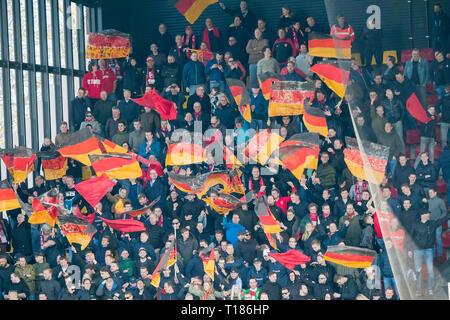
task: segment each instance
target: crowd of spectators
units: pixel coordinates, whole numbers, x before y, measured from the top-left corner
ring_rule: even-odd
[[[85,251],[76,244],[71,245],[58,229],[45,225],[30,225],[24,210],[12,210],[1,220],[0,299],[43,300],[134,300],[208,300],[215,299],[238,300],[351,300],[355,299],[384,300],[399,299],[399,286],[410,285],[416,287],[416,298],[426,294],[433,298],[435,287],[433,266],[442,262],[442,224],[448,220],[449,187],[446,196],[439,192],[437,182],[442,179],[450,186],[450,150],[447,144],[450,124],[450,69],[448,41],[450,19],[437,3],[432,20],[432,39],[435,57],[431,63],[420,57],[418,48],[413,50],[411,59],[403,65],[392,56],[382,63],[382,30],[366,28],[359,36],[341,14],[331,27],[318,25],[313,16],[301,21],[287,6],[283,6],[279,26],[269,26],[241,1],[238,9],[219,4],[232,23],[220,31],[208,17],[202,35],[195,35],[189,25],[183,34],[171,35],[164,24],[159,24],[159,36],[155,38],[143,68],[132,56],[122,59],[92,61],[76,97],[71,103],[69,121],[62,123],[54,142],[46,138],[40,151],[57,149],[69,141],[73,132],[87,128],[146,159],[159,161],[164,169],[161,175],[143,165],[143,178],[120,180],[96,207],[97,214],[93,222],[98,231]],[[179,191],[168,179],[168,173],[195,175],[226,169],[209,156],[203,164],[183,166],[165,166],[165,160],[171,135],[179,127],[193,132],[195,123],[202,123],[202,130],[215,129],[223,132],[223,139],[240,145],[249,141],[248,130],[278,129],[284,139],[307,130],[299,116],[268,117],[268,102],[261,93],[259,78],[266,72],[281,74],[286,80],[314,82],[316,90],[311,106],[325,111],[329,136],[321,138],[318,169],[306,170],[299,181],[285,166],[262,171],[261,166],[244,163],[241,179],[246,189],[266,194],[270,210],[284,231],[273,235],[279,251],[298,250],[311,257],[311,261],[289,270],[267,253],[274,252],[254,211],[254,201],[221,216],[197,196]],[[312,31],[329,33],[336,38],[363,39],[362,64],[376,58],[376,65],[364,67],[352,59],[349,84],[344,99],[338,97],[308,69],[322,59],[308,55],[308,37]],[[345,137],[355,137],[355,128],[362,139],[390,147],[386,175],[380,187],[383,199],[389,204],[392,215],[389,225],[390,237],[382,236],[367,181],[352,176],[344,161]],[[31,204],[33,199],[54,187],[58,188],[61,203],[70,210],[84,201],[73,186],[87,177],[82,163],[69,158],[66,176],[57,181],[46,181],[37,166],[33,187],[13,185],[24,202]],[[378,253],[375,263],[367,269],[349,268],[325,261],[323,256],[328,246],[341,244],[372,249]],[[121,219],[114,211],[117,200],[122,199],[127,210],[140,209],[159,197],[156,206],[137,218],[147,226],[144,232],[120,233],[105,224],[98,218]],[[141,107],[131,100],[154,88],[166,99],[175,103],[179,115],[174,121],[163,120],[155,110]],[[240,114],[226,83],[227,78],[248,81],[252,120],[249,124]],[[159,289],[151,285],[152,273],[172,241],[176,241],[177,263],[162,272]],[[426,124],[418,122],[406,109],[407,93],[412,87],[432,121]],[[214,281],[204,272],[202,251],[215,244],[216,269]],[[408,133],[420,132],[419,153],[407,141]],[[425,259],[428,278],[426,289],[422,292],[422,259]],[[397,250],[402,263],[389,261],[388,250]],[[429,95],[438,95],[436,104],[427,104]],[[86,203],[86,215],[95,211]],[[299,238],[293,231],[300,228]],[[398,271],[400,265],[408,267]]]

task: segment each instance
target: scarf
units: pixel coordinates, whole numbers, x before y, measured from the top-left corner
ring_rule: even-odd
[[[161,215],[158,222],[158,226],[161,227],[162,227],[163,221],[163,215]]]
[[[318,218],[318,214],[317,212],[315,213],[310,212],[309,214],[309,218],[310,218],[314,225],[314,227],[317,223]]]
[[[294,40],[294,45],[296,50],[299,51],[300,49],[300,43],[298,41],[297,32],[294,27],[292,27],[292,31]],[[300,28],[298,32],[300,32],[301,33],[303,38],[304,38],[304,34],[302,30]]]
[[[147,86],[149,84],[149,80],[155,80],[153,81],[157,80],[155,78],[155,68],[153,67],[151,71],[151,73],[148,67],[147,68],[146,84]]]
[[[361,196],[361,192],[359,188],[359,184],[356,184],[355,187],[355,202],[360,202],[362,200]],[[369,190],[367,188],[367,186],[366,182],[363,181],[362,185],[363,191],[365,190]]]
[[[323,212],[322,213],[323,217],[326,218],[330,216],[331,215],[331,211],[327,213]]]
[[[354,215],[355,217],[355,212],[354,212],[350,215],[347,214],[347,216],[350,220],[353,219]]]
[[[253,177],[249,179],[249,190],[253,190],[252,191],[254,190],[253,187]],[[263,185],[264,187],[264,184],[261,175],[260,177],[260,189]]]
[[[191,34],[193,35],[187,36],[188,35],[183,35],[182,40],[183,44],[188,47],[192,49],[195,49],[196,47],[196,39],[195,35]],[[191,46],[189,46],[189,44],[191,41]]]
[[[194,112],[194,117],[196,121],[200,116],[201,114],[201,112],[198,113]]]
[[[205,28],[203,34],[203,40],[207,45],[207,47],[210,51],[211,49],[209,36],[209,32],[208,28]],[[219,31],[217,27],[213,26],[212,28],[213,34],[214,32],[214,37],[219,38],[220,36],[220,35]]]

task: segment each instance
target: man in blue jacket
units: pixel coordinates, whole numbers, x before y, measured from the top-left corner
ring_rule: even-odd
[[[230,212],[226,213],[225,212],[223,219],[222,224],[226,232],[226,238],[235,248],[238,239],[237,235],[240,231],[244,231],[245,227],[240,224],[240,219],[239,214],[235,213],[233,214],[232,219],[231,221],[228,221],[227,217],[229,213]]]
[[[259,86],[255,85],[255,86],[251,88],[250,97],[251,114],[252,118],[251,127],[255,130],[257,126],[261,130],[267,128],[268,110],[268,100],[265,100],[260,90]]]
[[[191,53],[191,61],[185,64],[183,71],[182,78],[186,91],[190,95],[194,94],[198,85],[205,85],[206,81],[204,70],[205,68],[202,62],[198,61],[198,55],[195,51]]]
[[[160,143],[158,139],[154,139],[153,134],[150,130],[145,133],[146,139],[140,146],[139,151],[139,155],[143,157],[143,158],[150,159],[150,156],[151,157],[155,158],[152,160],[156,160],[160,161],[160,154],[161,148]]]
[[[205,74],[209,76],[210,91],[215,87],[219,87],[222,92],[225,91],[225,81],[224,72],[226,67],[226,63],[224,61],[222,52],[217,52],[214,58],[207,63],[205,70]]]

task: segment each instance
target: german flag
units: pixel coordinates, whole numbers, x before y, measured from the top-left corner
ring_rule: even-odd
[[[87,166],[92,166],[88,156],[90,154],[103,154],[107,152],[101,140],[91,134],[87,127],[72,134],[71,138],[68,143],[58,150],[62,156],[71,158],[76,160],[82,163]]]
[[[41,160],[42,165],[44,172],[46,180],[55,180],[60,178],[66,174],[67,164],[67,158],[63,157],[58,151],[54,150],[50,150],[48,151],[38,152],[37,155]]]
[[[0,181],[0,211],[6,211],[16,209],[21,207],[19,202],[14,191],[11,186],[7,179],[2,181]]]
[[[231,150],[226,146],[224,146],[223,155],[225,162],[227,168],[233,168],[237,166],[242,167],[243,167],[243,165],[237,158],[234,154],[232,150]]]
[[[263,229],[265,234],[278,233],[283,231],[283,230],[279,225],[270,210],[265,199],[265,198],[264,194],[263,196],[259,197],[255,206],[255,212],[258,217],[262,223],[263,225]]]
[[[88,155],[88,156],[93,168],[98,176],[106,174],[109,179],[116,179],[120,180],[132,178],[138,178],[142,176],[142,171],[138,161],[134,155],[128,154],[108,153],[110,154],[92,155]]]
[[[218,193],[218,196],[206,198],[202,199],[210,205],[214,210],[220,214],[223,214],[230,211],[235,210],[239,208],[244,204],[246,204],[252,201],[253,192],[251,190],[249,193],[240,199],[237,198],[232,195],[221,192]]]
[[[103,174],[99,177],[93,177],[87,180],[81,182],[75,185],[75,188],[84,199],[93,207],[95,207],[111,188],[117,183],[111,180],[110,180],[106,174]]]
[[[136,232],[145,231],[146,229],[144,225],[141,221],[139,221],[132,219],[124,219],[110,220],[100,217],[101,220],[106,224],[115,230],[122,232]]]
[[[203,162],[206,161],[206,150],[200,145],[189,143],[182,142],[178,142],[169,145],[166,157],[166,166],[180,166]]]
[[[319,76],[322,81],[340,97],[342,98],[344,97],[349,78],[350,72],[349,73],[350,66],[350,62],[344,61],[332,61],[328,60],[320,63],[318,63],[311,67],[310,70]]]
[[[77,243],[81,245],[81,250],[83,250],[87,247],[91,240],[93,235],[97,232],[96,228],[86,220],[82,218],[74,216],[60,216],[58,219],[60,227],[70,244]]]
[[[265,233],[266,236],[271,247],[278,251],[280,250],[277,248],[276,241],[272,236],[270,233]]]
[[[233,193],[245,194],[245,190],[241,179],[242,173],[239,169],[235,168],[236,169],[229,169],[227,170],[229,178],[231,179],[231,181],[230,185],[223,187],[225,188],[221,191],[228,194]]]
[[[154,200],[150,203],[150,204],[139,209],[134,210],[130,211],[123,212],[123,215],[128,215],[132,217],[136,217],[146,213],[160,200],[160,196],[159,196]]]
[[[311,32],[309,38],[308,43],[309,53],[311,56],[318,57],[334,58],[343,59],[351,59],[351,40],[344,40],[336,39],[329,35],[313,32]]]
[[[346,137],[346,147],[344,150],[344,159],[346,164],[352,175],[375,184],[380,184],[384,176],[389,154],[389,147],[365,141],[362,141],[363,149],[363,153],[359,148],[357,141],[355,138]]]
[[[230,170],[223,171],[217,171],[199,175],[195,176],[185,176],[172,173],[169,173],[169,180],[179,189],[184,192],[196,194],[200,198],[205,195],[210,188],[220,183],[225,189],[233,189],[232,181],[230,175]]]
[[[50,214],[50,210],[45,207],[44,206],[41,202],[41,201],[36,198],[34,198],[32,204],[33,210],[33,214],[30,216],[29,221],[30,224],[44,224],[44,223],[48,224],[53,227],[56,221],[56,217]]]
[[[170,2],[186,19],[190,24],[194,24],[194,23],[206,8],[211,5],[218,2],[218,0],[170,0]]]
[[[367,268],[371,266],[374,259],[377,253],[373,250],[358,247],[346,246],[334,245],[336,246],[328,246],[327,251],[324,256],[324,260],[348,267],[353,268]]]
[[[129,152],[126,149],[109,140],[97,135],[94,136],[99,139],[102,143],[104,148],[105,148],[105,152],[102,153],[121,153],[121,154]]]
[[[287,81],[277,81],[272,84],[269,103],[268,112],[269,117],[298,115],[303,114],[303,103],[306,98],[314,99],[315,91],[314,84],[309,82]]]
[[[90,33],[87,41],[86,50],[86,59],[108,59],[121,58],[128,57],[130,52],[130,35],[112,29],[108,29],[97,33]]]
[[[304,108],[303,121],[306,127],[310,132],[314,132],[318,133],[326,138],[328,135],[328,130],[326,118],[324,113],[321,109],[317,108],[310,107],[308,102],[305,100],[304,104]]]
[[[260,78],[260,83],[261,91],[265,99],[268,100],[270,99],[272,83],[283,80],[283,76],[271,72],[267,72],[263,74],[262,74]]]
[[[26,180],[28,174],[34,170],[34,162],[37,158],[34,151],[32,149],[23,147],[16,147],[12,149],[6,149],[2,150],[1,155],[6,167],[14,179],[14,183],[18,184]]]
[[[311,259],[310,257],[305,255],[298,250],[291,249],[286,252],[282,253],[268,253],[271,257],[275,258],[278,262],[287,268],[292,271],[295,267],[295,266],[308,263]]]
[[[225,80],[232,94],[240,112],[242,116],[247,122],[251,123],[251,118],[250,97],[248,91],[243,81],[235,79],[229,78]]]
[[[317,133],[308,132],[293,135],[289,140],[286,140],[279,145],[279,158],[284,166],[288,168],[299,181],[305,168],[316,169],[318,164],[318,157],[320,149],[319,146],[319,137]]]
[[[265,165],[273,152],[278,149],[279,145],[284,139],[279,135],[270,131],[268,128],[259,132],[249,140],[248,144],[244,150],[244,154],[251,159],[258,162],[262,165]]]
[[[160,281],[160,273],[164,270],[168,268],[177,262],[177,252],[175,244],[175,241],[173,241],[165,252],[163,256],[160,260],[154,271],[153,271],[151,284],[155,287],[159,289]]]

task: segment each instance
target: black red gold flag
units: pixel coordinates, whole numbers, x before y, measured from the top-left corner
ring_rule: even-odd
[[[347,166],[350,171],[354,176],[378,185],[381,183],[384,176],[389,154],[389,147],[365,141],[362,141],[365,156],[367,161],[363,161],[363,154],[360,150],[357,142],[355,138],[346,137],[346,147],[344,150],[344,159]]]
[[[232,94],[240,112],[242,116],[247,122],[251,123],[251,117],[250,98],[248,90],[246,86],[243,81],[237,79],[227,78],[226,81],[231,93]]]
[[[347,87],[350,73],[350,62],[346,61],[337,60],[328,60],[320,63],[317,63],[310,68],[310,71],[318,75],[323,82],[340,97],[343,98]]]
[[[303,114],[303,104],[305,99],[314,99],[315,92],[315,88],[314,84],[310,82],[288,81],[277,81],[272,84],[271,89],[268,113],[269,117],[298,115]]]
[[[282,232],[283,230],[279,225],[278,223],[271,212],[265,199],[264,195],[257,199],[257,202],[255,206],[255,212],[259,219],[262,223],[264,232],[267,234]]]
[[[107,153],[109,154],[88,155],[89,159],[94,170],[97,176],[101,176],[102,174],[106,174],[109,179],[115,179],[122,180],[132,178],[138,178],[142,176],[142,171],[138,161],[134,155],[130,154],[112,153]]]
[[[1,181],[0,182],[0,212],[2,211],[6,211],[16,209],[21,207],[21,206],[15,193],[10,184],[7,180],[3,180]]]
[[[316,57],[336,58],[341,59],[351,59],[351,40],[346,40],[336,39],[329,35],[315,32],[311,32],[309,36],[308,46],[310,55]]]
[[[74,216],[58,216],[58,222],[62,232],[66,237],[70,244],[77,243],[81,245],[81,250],[83,250],[87,247],[91,240],[93,235],[97,232],[96,228],[86,220],[82,218]]]
[[[206,159],[206,150],[200,145],[194,143],[177,142],[179,143],[173,143],[169,145],[166,157],[166,165],[175,166],[180,166],[204,162]]]
[[[4,149],[0,151],[1,157],[4,162],[6,167],[14,179],[14,183],[20,183],[26,180],[28,174],[34,170],[34,162],[37,158],[35,153],[32,149],[23,147],[16,147],[11,149]]]
[[[95,136],[90,133],[89,128],[85,128],[72,134],[70,140],[58,150],[61,155],[65,157],[69,157],[74,159],[82,163],[87,166],[92,166],[88,156],[90,154],[101,154],[106,153],[105,147],[103,145],[102,141]]]
[[[318,164],[318,157],[320,150],[319,145],[320,141],[317,133],[307,132],[296,134],[281,143],[279,147],[279,158],[285,167],[289,169],[298,180],[301,179],[304,169],[316,169]]]
[[[367,268],[371,266],[375,257],[377,253],[373,250],[358,247],[346,246],[334,245],[336,246],[328,246],[327,251],[324,256],[324,260],[348,267],[353,268]]]
[[[328,128],[326,118],[324,112],[318,108],[310,107],[309,103],[305,100],[304,104],[304,108],[303,121],[306,127],[310,132],[314,132],[318,133],[326,138],[328,135]]]
[[[278,149],[279,145],[284,139],[278,134],[269,130],[270,129],[266,129],[259,132],[255,135],[249,140],[247,145],[243,151],[246,156],[262,165],[265,165],[273,152]]]
[[[42,166],[44,171],[45,179],[48,180],[55,180],[60,178],[66,174],[67,164],[67,158],[63,157],[58,151],[54,150],[50,150],[48,151],[38,152],[37,155],[41,160]]]
[[[160,281],[160,273],[164,270],[176,263],[177,259],[177,249],[176,251],[175,241],[173,241],[160,260],[154,271],[153,271],[151,284],[157,288],[159,287]]]
[[[194,23],[206,8],[212,4],[217,3],[219,0],[170,0],[170,2],[186,19],[190,24],[194,24]]]

